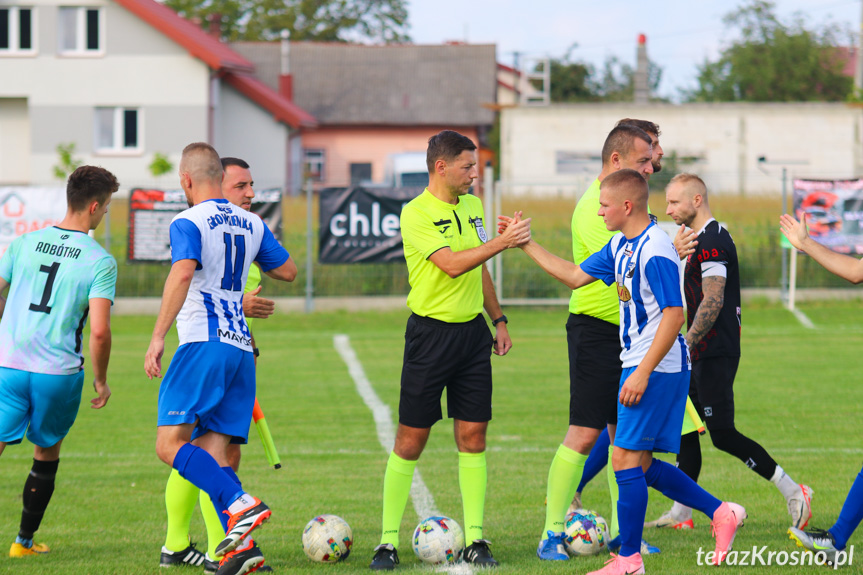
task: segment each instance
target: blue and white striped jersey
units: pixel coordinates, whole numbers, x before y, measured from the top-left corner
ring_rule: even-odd
[[[252,352],[250,333],[242,309],[243,293],[252,261],[258,262],[264,272],[277,268],[288,260],[289,254],[275,239],[272,233],[258,216],[220,199],[205,201],[178,214],[172,221],[170,228],[172,263],[188,258],[198,262],[185,302],[177,317],[177,327],[180,345],[191,342],[222,342]]]
[[[621,358],[623,368],[637,366],[643,359],[653,341],[662,317],[662,310],[667,307],[682,307],[680,276],[677,254],[669,237],[652,222],[638,237],[628,239],[621,233],[617,233],[602,250],[592,255],[580,265],[582,270],[609,285],[616,282],[620,305],[620,337],[622,349]],[[689,369],[689,353],[684,338],[679,334],[677,342],[654,370],[665,373],[675,373]]]

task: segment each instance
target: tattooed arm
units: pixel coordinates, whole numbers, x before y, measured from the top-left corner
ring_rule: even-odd
[[[708,276],[703,279],[702,289],[703,297],[691,326],[685,336],[687,343],[691,349],[702,340],[712,328],[724,303],[724,290],[726,283],[726,278],[721,276]]]

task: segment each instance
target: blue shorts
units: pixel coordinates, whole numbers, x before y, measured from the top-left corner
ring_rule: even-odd
[[[80,406],[84,376],[83,370],[71,375],[55,375],[34,373],[4,367],[0,368],[0,441],[10,444],[20,443],[26,433],[28,440],[38,446],[45,448],[52,447],[66,436],[74,423]]]
[[[255,367],[252,353],[221,342],[192,342],[180,346],[172,359],[159,391],[158,410],[158,426],[197,423],[192,439],[211,431],[241,439],[243,444],[247,441],[255,398]]]
[[[638,405],[631,407],[626,407],[621,404],[618,397],[618,421],[614,445],[634,451],[643,451],[679,453],[681,429],[689,387],[690,372],[686,370],[678,373],[667,373],[653,372],[650,376],[647,388]],[[620,388],[636,367],[623,368],[620,382]]]

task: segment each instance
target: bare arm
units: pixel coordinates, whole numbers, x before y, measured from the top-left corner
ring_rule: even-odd
[[[298,271],[296,264],[290,256],[287,261],[279,267],[265,272],[271,278],[287,282],[291,282],[296,278]]]
[[[851,256],[835,252],[812,239],[809,235],[806,226],[787,214],[780,216],[781,231],[795,248],[808,254],[827,270],[834,274],[855,284],[863,283],[863,260],[859,260]]]
[[[164,352],[164,338],[177,316],[185,301],[197,264],[196,260],[186,259],[178,261],[173,265],[166,281],[160,309],[153,332],[150,344],[145,356],[145,371],[149,378],[161,377],[161,358]]]
[[[0,317],[2,317],[5,307],[6,299],[3,294],[6,290],[10,284],[6,280],[0,277]]]
[[[552,254],[533,240],[522,247],[523,251],[546,272],[553,277],[566,285],[571,289],[576,289],[593,282],[597,279],[583,271],[579,266],[569,261]]]
[[[703,297],[692,323],[685,336],[687,344],[692,348],[702,340],[712,328],[724,304],[724,290],[726,283],[726,278],[721,276],[708,276],[703,279],[702,289]]]
[[[482,263],[482,274],[483,306],[490,318],[493,320],[501,317],[503,313],[497,298],[493,282],[486,266]],[[500,322],[495,327],[496,332],[495,337],[493,351],[496,355],[505,355],[512,347],[512,342],[508,332],[508,325],[504,322]]]
[[[656,335],[644,357],[637,367],[624,383],[620,390],[619,401],[625,406],[630,407],[639,403],[647,387],[650,375],[669,351],[676,340],[684,321],[683,307],[667,307],[662,310],[662,318],[658,327]]]
[[[97,409],[105,406],[111,394],[110,388],[107,382],[107,371],[112,342],[112,338],[110,326],[110,315],[111,301],[104,298],[94,298],[89,300],[90,336],[89,340],[91,360],[94,376],[94,388],[98,397],[91,399],[91,407]]]
[[[429,256],[429,260],[453,279],[477,267],[495,255],[507,249],[517,247],[524,244],[530,240],[530,219],[525,220],[516,220],[500,235],[479,246],[462,251],[454,252],[448,247],[440,249]]]

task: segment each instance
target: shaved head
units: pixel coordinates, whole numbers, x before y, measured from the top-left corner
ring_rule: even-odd
[[[205,143],[198,142],[187,145],[183,151],[179,167],[180,174],[187,173],[194,184],[212,183],[220,187],[222,178],[223,170],[219,155],[213,147]]]

